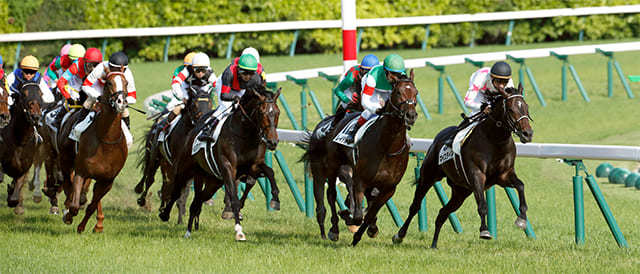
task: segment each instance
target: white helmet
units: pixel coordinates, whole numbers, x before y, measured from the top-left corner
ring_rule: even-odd
[[[195,67],[205,67],[209,68],[210,66],[210,61],[208,55],[204,53],[200,52],[193,57],[192,62],[192,66]]]
[[[260,57],[258,52],[255,48],[251,47],[249,47],[244,49],[241,55],[248,54],[249,54],[255,57],[256,60],[259,64],[260,60]]]

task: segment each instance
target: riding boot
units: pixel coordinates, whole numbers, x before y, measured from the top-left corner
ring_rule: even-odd
[[[331,128],[335,127],[339,121],[343,119],[346,113],[346,108],[341,105],[339,105],[334,116],[334,118],[331,124]]]
[[[130,130],[130,117],[123,117],[122,119],[125,123],[128,129]]]
[[[206,142],[212,142],[216,140],[212,136],[218,122],[218,118],[214,117],[212,122],[205,126],[202,133],[198,138],[198,140]]]

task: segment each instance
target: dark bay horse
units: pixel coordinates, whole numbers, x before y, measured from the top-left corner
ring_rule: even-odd
[[[516,148],[511,133],[516,133],[522,143],[530,142],[533,136],[527,104],[524,100],[521,83],[517,90],[513,88],[508,88],[499,95],[490,99],[491,111],[474,129],[461,148],[461,161],[457,156],[439,165],[439,153],[442,148],[456,132],[456,127],[449,127],[438,133],[429,149],[420,170],[420,175],[408,217],[399,231],[393,238],[393,243],[401,243],[413,218],[420,208],[420,204],[429,189],[438,181],[445,177],[452,189],[451,200],[440,210],[435,222],[436,226],[431,247],[436,249],[439,232],[449,214],[457,210],[468,196],[473,193],[476,201],[481,222],[480,229],[480,239],[492,239],[486,224],[487,205],[483,192],[495,184],[504,187],[512,187],[517,190],[520,202],[520,213],[515,222],[515,226],[525,230],[527,218],[526,214],[527,208],[524,192],[524,183],[516,176],[514,165],[516,154]]]
[[[240,211],[242,204],[237,195],[236,181],[240,176],[245,175],[255,178],[264,176],[269,179],[272,189],[273,198],[270,207],[279,208],[278,190],[272,169],[266,165],[264,157],[266,149],[275,150],[278,143],[277,127],[279,116],[279,109],[277,105],[277,99],[280,94],[280,89],[275,94],[268,91],[263,86],[257,86],[252,89],[248,89],[237,105],[234,103],[236,109],[232,112],[223,125],[216,144],[210,149],[206,148],[201,150],[192,156],[191,149],[185,149],[180,156],[176,169],[173,189],[163,188],[163,199],[171,190],[171,199],[161,211],[160,218],[164,221],[168,220],[172,205],[180,194],[180,190],[192,177],[194,181],[195,196],[190,206],[190,214],[188,226],[185,237],[189,238],[195,221],[195,230],[199,225],[199,217],[202,207],[202,203],[211,198],[214,193],[224,185],[226,195],[230,198],[235,221],[235,239],[239,241],[246,240],[240,224]],[[189,135],[187,139],[187,148],[191,148],[194,140],[202,127],[196,127]],[[216,171],[214,166],[220,167]]]
[[[63,187],[66,197],[65,206],[69,209],[63,216],[63,221],[67,224],[71,224],[74,216],[78,214],[82,192],[88,190],[91,179],[95,180],[92,200],[86,209],[85,215],[77,228],[78,233],[84,232],[87,221],[97,209],[97,223],[93,230],[100,233],[103,228],[102,222],[104,218],[100,201],[111,188],[115,178],[123,167],[127,157],[128,150],[121,124],[122,113],[126,108],[127,82],[122,72],[112,72],[107,75],[103,93],[98,99],[96,106],[97,111],[93,122],[81,135],[78,143],[68,138],[70,132],[81,112],[74,113],[62,126],[58,134],[58,145],[60,149],[59,160],[63,175]]]
[[[14,213],[19,215],[24,213],[23,201],[21,191],[26,179],[28,170],[33,163],[35,155],[37,151],[37,145],[40,141],[36,128],[41,118],[42,93],[38,84],[34,83],[26,83],[21,87],[20,92],[11,94],[14,102],[10,112],[10,122],[1,130],[0,137],[1,146],[0,153],[0,160],[3,172],[13,178],[12,183],[7,186],[8,194],[7,201],[9,207],[15,208]],[[8,97],[4,95],[7,91],[3,90],[3,95],[2,105],[6,106],[6,101]],[[2,114],[3,125],[8,115]]]
[[[338,240],[338,219],[335,206],[336,196],[335,183],[337,178],[346,183],[349,190],[349,206],[353,211],[353,224],[362,224],[363,213],[361,207],[364,196],[368,202],[368,210],[363,223],[354,235],[353,245],[357,244],[366,229],[370,237],[375,237],[379,231],[376,225],[376,215],[380,208],[394,193],[397,185],[405,172],[408,161],[409,143],[406,132],[415,122],[417,118],[417,113],[415,109],[416,98],[418,91],[413,82],[414,74],[412,69],[409,77],[392,75],[392,93],[380,111],[380,115],[372,126],[366,132],[356,146],[358,160],[354,164],[352,154],[352,149],[333,142],[334,138],[353,117],[357,117],[358,113],[348,115],[340,122],[324,137],[320,138],[315,133],[310,136],[308,149],[302,159],[308,161],[312,172],[314,185],[314,195],[317,206],[316,211],[322,237],[325,238],[324,225],[325,211],[323,197],[324,183],[328,181],[327,197],[332,210],[332,226],[329,232],[329,239]]]
[[[163,184],[171,184],[167,181],[174,176],[169,173],[173,171],[174,164],[185,145],[185,137],[195,126],[197,121],[206,113],[210,112],[213,105],[210,92],[200,90],[196,93],[193,89],[189,89],[190,95],[185,107],[180,118],[171,132],[162,143],[158,142],[158,136],[162,129],[158,119],[151,128],[145,135],[144,146],[139,147],[143,155],[137,164],[143,172],[143,176],[135,188],[136,193],[141,194],[137,201],[139,205],[143,207],[147,202],[148,193],[149,189],[154,182],[154,177],[159,167],[161,169]],[[188,187],[184,187],[184,193],[178,202],[179,212],[178,224],[182,224],[182,217],[185,213],[186,196],[188,195]]]

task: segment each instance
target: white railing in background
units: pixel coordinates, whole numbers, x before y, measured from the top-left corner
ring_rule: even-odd
[[[300,21],[256,23],[174,27],[136,28],[81,30],[0,34],[0,42],[19,42],[53,40],[80,39],[127,37],[191,35],[196,34],[250,32],[292,30],[313,29],[341,28],[341,20],[316,20],[314,21]],[[627,5],[623,6],[573,8],[503,12],[467,14],[427,16],[392,18],[358,19],[356,23],[357,27],[370,27],[412,25],[421,25],[472,22],[517,20],[569,16],[582,16],[608,14],[640,13],[640,5]]]

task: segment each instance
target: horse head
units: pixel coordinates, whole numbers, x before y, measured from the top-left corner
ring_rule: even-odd
[[[211,110],[213,106],[213,103],[211,97],[210,91],[200,89],[196,90],[190,88],[189,90],[190,94],[189,99],[186,106],[188,115],[190,115],[191,119],[194,123],[203,115]]]
[[[516,133],[522,143],[527,143],[532,141],[533,134],[533,130],[530,124],[531,119],[529,115],[528,106],[524,98],[522,84],[520,83],[517,89],[510,87],[498,92],[502,95],[497,97],[499,107],[498,108],[494,115],[497,115],[496,120],[505,122],[509,131]]]
[[[384,112],[389,112],[394,116],[404,121],[404,125],[409,129],[414,125],[418,115],[416,109],[416,99],[418,92],[413,81],[414,77],[414,71],[411,69],[409,78],[404,74],[400,75],[396,74],[392,74],[391,77],[392,92],[388,101],[388,105],[390,105],[391,109]]]
[[[104,91],[103,95],[98,98],[98,101],[107,106],[109,106],[119,113],[124,112],[127,106],[126,96],[127,94],[127,85],[128,83],[123,72],[110,72],[107,76],[103,91]]]
[[[15,93],[11,94],[15,103],[16,111],[22,111],[25,115],[28,121],[32,126],[36,126],[42,117],[42,107],[43,103],[42,96],[42,91],[37,83],[26,83],[21,87],[20,92]]]
[[[4,128],[5,127],[9,124],[11,117],[9,109],[9,103],[8,105],[9,95],[8,90],[5,89],[4,79],[0,81],[0,128]]]
[[[277,104],[277,99],[279,96],[281,91],[281,87],[274,93],[267,90],[263,86],[259,85],[255,87],[248,89],[246,93],[242,98],[240,105],[240,110],[246,118],[250,120],[258,130],[258,134],[261,142],[265,143],[269,150],[275,150],[279,141],[278,139],[277,128],[280,111]],[[245,109],[251,109],[251,113],[247,114]]]

